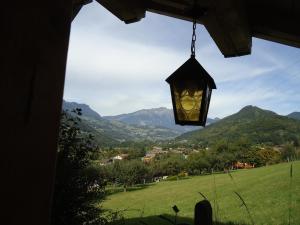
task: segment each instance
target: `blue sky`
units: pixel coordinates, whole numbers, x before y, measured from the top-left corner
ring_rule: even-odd
[[[114,115],[131,112],[145,108],[167,107],[171,109],[171,100],[169,87],[165,80],[170,74],[187,60],[190,55],[190,45],[192,24],[189,22],[147,12],[146,18],[137,23],[127,25],[97,3],[92,3],[83,8],[73,22],[71,32],[64,97],[67,101],[75,101],[81,103],[86,103],[102,115]],[[300,111],[300,49],[253,38],[252,55],[233,58],[224,58],[210,36],[202,25],[197,25],[196,58],[215,80],[218,89],[213,91],[209,114],[209,117],[223,117],[234,113],[246,105],[255,105],[284,115],[294,111]]]

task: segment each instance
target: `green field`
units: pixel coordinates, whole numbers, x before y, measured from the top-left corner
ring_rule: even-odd
[[[214,212],[214,218],[220,222],[219,224],[252,224],[250,218],[241,201],[234,192],[235,191],[241,195],[248,207],[255,224],[276,225],[285,224],[289,225],[289,207],[291,217],[290,224],[296,225],[300,225],[300,162],[293,162],[293,170],[292,185],[290,189],[290,163],[286,163],[253,169],[236,171],[231,173],[233,181],[228,174],[220,174],[192,177],[177,181],[165,181],[149,185],[145,187],[137,188],[133,191],[124,192],[108,195],[103,204],[104,209],[124,210],[125,224],[141,224],[156,225],[170,224],[157,217],[162,214],[173,219],[172,205],[177,205],[180,210],[179,214],[180,220],[188,223],[193,224],[194,205],[199,201],[203,199],[199,192],[203,193],[211,202]]]

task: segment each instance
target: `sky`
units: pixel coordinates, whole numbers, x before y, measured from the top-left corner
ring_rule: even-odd
[[[139,22],[127,25],[104,8],[99,4],[94,2],[83,7],[73,22],[71,30],[64,95],[64,100],[87,104],[103,116],[134,112],[141,109],[147,109],[161,107],[172,108],[169,85],[165,82],[166,78],[186,61],[190,56],[190,46],[192,30],[192,23],[185,21],[152,13],[147,13],[145,18]],[[213,90],[208,117],[213,118],[217,117],[222,118],[237,112],[246,105],[253,105],[285,115],[295,111],[300,111],[300,49],[254,38],[252,45],[252,54],[247,56],[230,58],[224,58],[203,25],[197,25],[196,58],[215,80],[218,89]]]

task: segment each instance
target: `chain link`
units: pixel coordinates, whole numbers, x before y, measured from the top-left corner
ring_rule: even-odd
[[[191,45],[191,56],[194,57],[195,57],[195,49],[196,35],[196,20],[194,20],[193,23],[193,31]]]

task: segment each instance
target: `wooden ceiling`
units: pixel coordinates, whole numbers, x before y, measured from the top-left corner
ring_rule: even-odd
[[[204,25],[220,50],[225,57],[230,57],[246,55],[251,53],[252,37],[256,37],[300,48],[300,0],[195,0],[101,0],[96,0],[102,5],[121,20],[127,23],[137,22],[145,17],[147,11],[186,20],[192,21],[195,16],[197,18],[197,22]]]

